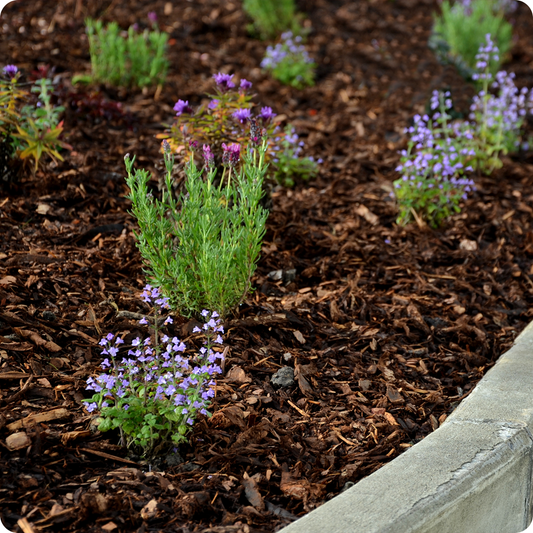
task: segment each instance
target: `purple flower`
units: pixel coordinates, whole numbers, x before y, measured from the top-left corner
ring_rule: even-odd
[[[12,80],[16,75],[18,72],[18,67],[14,65],[6,65],[3,69],[3,74]]]
[[[212,151],[210,146],[204,144],[203,147],[203,156],[205,160],[207,167],[212,168],[215,166],[214,155]]]
[[[138,322],[143,325],[147,325],[148,323],[147,319],[145,318],[147,317],[144,317]]]
[[[152,11],[150,11],[147,15],[147,17],[151,24],[153,25],[157,23],[157,19],[158,19],[156,12]]]
[[[176,116],[179,116],[184,113],[191,114],[192,112],[192,108],[188,105],[188,101],[184,101],[180,99],[175,105],[173,109],[176,111]]]
[[[262,118],[263,123],[265,123],[269,121],[276,116],[276,114],[272,112],[272,111],[271,107],[262,107],[261,109],[260,116],[261,120]]]
[[[230,75],[222,73],[220,73],[213,75],[213,79],[214,78],[216,83],[220,89],[224,92],[230,89],[235,87],[235,84],[231,81],[232,79],[232,75]]]
[[[222,160],[223,164],[232,167],[236,166],[240,159],[240,145],[233,143],[228,146],[224,143],[222,143],[223,153]]]
[[[240,82],[240,89],[245,90],[245,91],[250,89],[252,87],[252,83],[250,82],[245,79],[241,79]]]
[[[98,408],[98,407],[97,403],[93,402],[89,404],[88,404],[86,408],[89,413],[93,412],[94,410]]]
[[[250,109],[246,108],[242,108],[244,109],[239,109],[232,114],[232,116],[242,124],[245,124],[251,118],[251,114]]]
[[[173,319],[171,317],[167,317],[165,321],[164,320],[164,324],[171,324],[173,323]]]
[[[218,106],[219,102],[219,100],[215,99],[213,99],[209,102],[208,107],[208,108],[212,110],[214,109]]]

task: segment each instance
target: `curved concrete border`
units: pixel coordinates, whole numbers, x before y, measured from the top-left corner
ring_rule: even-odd
[[[283,529],[279,533],[514,533],[523,532],[531,522],[533,514],[532,480],[533,468],[533,321],[517,338],[512,348],[502,356],[471,393],[436,431],[395,459],[335,498]]]

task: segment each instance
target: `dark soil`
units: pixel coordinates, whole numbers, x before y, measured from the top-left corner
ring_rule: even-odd
[[[4,525],[13,531],[112,532],[273,532],[329,499],[394,458],[438,427],[530,321],[533,298],[533,153],[506,158],[504,167],[489,177],[476,176],[478,191],[439,231],[416,225],[397,227],[395,203],[389,196],[398,160],[397,151],[406,145],[403,131],[415,113],[423,111],[433,89],[450,88],[458,110],[464,113],[474,92],[451,67],[441,67],[427,46],[435,2],[420,0],[300,1],[312,28],[308,46],[318,65],[316,86],[300,91],[279,85],[258,69],[267,43],[249,38],[240,2],[136,0],[131,2],[63,0],[55,2],[21,0],[7,5],[0,20],[2,64],[16,63],[28,77],[41,66],[54,68],[58,98],[65,106],[66,141],[74,148],[60,164],[47,163],[36,177],[21,177],[0,193],[0,512]],[[325,159],[317,180],[275,190],[262,256],[253,283],[255,291],[225,326],[229,353],[213,407],[214,417],[197,421],[188,446],[152,465],[127,455],[114,434],[96,433],[83,406],[86,378],[97,373],[101,359],[98,340],[109,331],[132,337],[140,333],[138,322],[127,314],[146,311],[138,295],[146,281],[133,235],[136,223],[128,213],[123,154],[136,154],[138,164],[159,173],[161,157],[156,136],[172,118],[172,107],[179,97],[194,106],[213,88],[212,75],[221,70],[253,81],[257,104],[268,105],[294,125],[306,143],[306,154]],[[100,96],[73,94],[70,78],[90,68],[83,20],[88,16],[127,25],[145,22],[148,11],[156,10],[163,28],[170,33],[171,74],[159,95],[100,87]],[[533,16],[521,2],[515,20],[516,41],[506,68],[517,73],[517,86],[533,87]],[[277,390],[270,380],[285,365],[295,370],[295,383]],[[28,435],[21,449],[10,451],[5,439],[16,431]],[[178,317],[171,331],[188,343],[190,323]]]

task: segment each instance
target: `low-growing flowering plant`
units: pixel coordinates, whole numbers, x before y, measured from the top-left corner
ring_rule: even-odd
[[[471,107],[470,119],[476,123],[476,136],[479,147],[477,151],[475,165],[483,172],[490,174],[494,169],[502,166],[500,155],[515,152],[521,147],[520,131],[524,123],[527,113],[533,111],[533,92],[524,87],[520,91],[514,84],[514,74],[501,71],[494,76],[491,74],[490,65],[499,54],[499,50],[488,34],[485,45],[481,46],[477,56],[475,80],[481,83],[482,89],[474,98]],[[495,90],[497,94],[492,94],[489,89]]]
[[[15,65],[8,65],[3,68],[0,78],[0,144],[8,147],[12,158],[23,160],[34,159],[33,172],[36,171],[43,155],[47,155],[54,159],[63,160],[58,150],[62,148],[71,148],[59,138],[63,131],[63,122],[59,120],[64,108],[60,106],[54,106],[51,101],[52,83],[48,78],[42,78],[33,83],[29,93],[19,87],[20,72]]]
[[[469,161],[475,157],[473,127],[467,122],[452,122],[448,111],[453,107],[449,92],[443,93],[435,91],[431,101],[432,117],[416,115],[412,126],[405,131],[410,134],[407,151],[402,149],[400,165],[395,169],[402,173],[402,177],[394,182],[394,194],[397,200],[400,212],[397,220],[398,224],[405,224],[418,217],[424,218],[433,228],[439,226],[445,218],[460,210],[459,205],[461,201],[467,198],[469,192],[475,190],[475,184],[464,174],[473,170]]]
[[[165,80],[169,64],[166,58],[166,50],[168,38],[168,34],[159,30],[157,26],[157,15],[153,12],[149,12],[148,18],[152,28],[139,33],[136,25],[130,26],[127,32],[122,32],[115,21],[104,27],[102,21],[87,18],[86,25],[91,57],[91,74],[87,76],[76,76],[73,81],[109,83],[113,85],[127,87],[136,86],[141,88],[156,84],[162,84]]]
[[[119,429],[123,446],[141,448],[145,456],[150,455],[187,441],[187,433],[192,427],[198,415],[210,415],[207,409],[215,393],[215,376],[221,373],[221,365],[224,358],[222,349],[224,329],[216,312],[201,311],[205,322],[202,328],[197,327],[192,331],[205,336],[204,344],[194,355],[187,355],[187,346],[177,338],[162,334],[161,327],[172,323],[172,317],[162,315],[169,307],[168,298],[163,297],[158,289],[147,285],[142,294],[143,300],[154,307],[154,314],[150,319],[144,318],[139,322],[152,328],[152,334],[143,339],[136,337],[131,343],[131,347],[125,355],[120,353],[124,341],[120,336],[110,333],[100,341],[105,358],[100,365],[104,372],[95,378],[91,377],[87,380],[87,389],[94,392],[93,398],[85,400],[88,412],[98,412],[101,419],[98,427],[100,431]]]
[[[271,72],[272,76],[284,84],[300,89],[305,87],[314,85],[314,77],[316,64],[311,58],[302,42],[302,36],[294,36],[292,32],[288,31],[281,35],[281,42],[273,46],[268,46],[264,57],[261,63],[261,67],[266,70]]]
[[[239,144],[244,152],[255,144],[254,138],[262,137],[266,139],[266,147],[265,158],[272,168],[275,179],[282,185],[292,185],[296,177],[308,179],[317,175],[319,165],[310,158],[301,157],[303,143],[297,136],[289,124],[283,132],[275,119],[276,115],[271,107],[263,106],[255,113],[250,91],[252,83],[242,78],[238,84],[233,81],[233,75],[218,73],[213,76],[216,85],[215,94],[208,95],[209,102],[195,110],[189,105],[189,101],[179,100],[175,105],[176,118],[165,134],[158,134],[158,138],[166,140],[169,144],[171,151],[186,161],[195,154],[198,159],[198,152],[189,150],[192,147],[205,144],[210,147],[215,167],[223,163],[225,151],[222,145]],[[255,137],[249,135],[248,127],[256,131]]]

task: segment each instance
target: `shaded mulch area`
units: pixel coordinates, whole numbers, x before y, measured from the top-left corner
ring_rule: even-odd
[[[133,2],[61,0],[54,2],[21,0],[6,7],[0,21],[0,52],[6,63],[15,63],[28,74],[45,64],[55,68],[58,100],[66,106],[65,124],[72,150],[59,165],[49,164],[33,179],[22,179],[0,194],[0,512],[4,524],[13,531],[144,531],[233,533],[273,532],[367,476],[436,429],[505,350],[530,319],[533,297],[532,154],[506,158],[504,167],[489,177],[476,177],[478,192],[465,203],[463,211],[437,231],[415,225],[396,227],[396,209],[390,195],[398,151],[406,142],[403,132],[415,112],[423,112],[432,89],[450,88],[458,111],[466,112],[473,91],[452,68],[440,66],[427,46],[435,2],[411,0],[354,2],[314,0],[300,3],[314,29],[309,38],[310,55],[318,62],[316,86],[299,92],[271,80],[258,69],[266,44],[248,37],[240,2],[137,0]],[[305,141],[307,154],[324,159],[318,179],[291,189],[275,188],[262,256],[253,283],[256,290],[225,325],[228,357],[212,408],[214,417],[197,421],[187,447],[149,464],[119,448],[117,435],[97,433],[91,416],[81,406],[86,379],[100,370],[99,338],[107,332],[118,332],[128,341],[144,332],[133,314],[147,312],[138,296],[145,280],[132,232],[135,227],[125,195],[123,155],[136,153],[138,164],[160,173],[161,158],[155,137],[172,118],[172,105],[180,98],[199,105],[205,91],[212,91],[212,74],[222,70],[253,81],[259,103],[285,115]],[[100,95],[76,94],[69,80],[90,67],[83,22],[87,16],[143,25],[153,9],[170,37],[171,75],[159,95],[100,87]],[[517,86],[533,86],[533,49],[526,36],[533,34],[533,18],[522,3],[515,17],[516,40],[507,68],[517,74]],[[285,365],[295,370],[294,384],[276,389],[270,378]],[[193,323],[178,317],[169,331],[189,343]],[[18,451],[9,451],[5,438],[18,431],[25,440]]]

